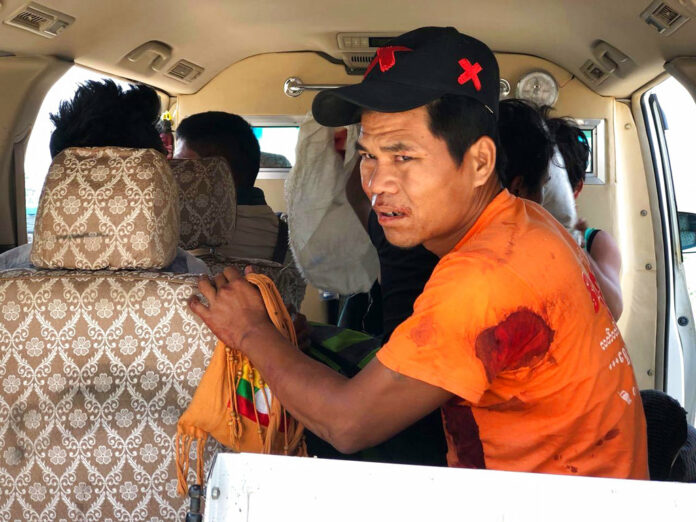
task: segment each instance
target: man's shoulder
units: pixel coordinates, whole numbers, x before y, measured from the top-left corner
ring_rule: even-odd
[[[463,296],[477,296],[498,294],[525,293],[524,287],[538,289],[545,286],[542,281],[556,280],[580,273],[582,269],[582,252],[569,234],[545,211],[538,205],[519,202],[514,212],[507,212],[497,217],[471,239],[461,244],[440,260],[428,284],[435,288],[448,285],[447,291]]]
[[[238,220],[240,217],[248,219],[264,220],[273,221],[277,226],[277,220],[278,218],[276,214],[270,206],[265,204],[263,205],[237,205],[237,216]]]

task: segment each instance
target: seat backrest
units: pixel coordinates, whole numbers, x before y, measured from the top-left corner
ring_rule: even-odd
[[[169,161],[173,175],[179,187],[179,200],[181,224],[179,246],[186,250],[191,250],[214,247],[228,243],[234,231],[236,219],[236,191],[232,175],[226,160],[218,157],[209,158],[173,160]]]
[[[665,393],[657,390],[640,390],[641,397],[646,419],[649,469],[651,480],[671,480],[672,467],[676,457],[687,438],[687,429],[686,412],[676,400]]]
[[[32,264],[42,268],[116,269],[127,268],[164,268],[175,258],[179,224],[179,215],[177,205],[177,187],[164,157],[153,149],[101,148],[70,148],[63,151],[54,159],[46,179],[35,218],[35,236],[32,248]]]
[[[269,260],[259,259],[227,257],[216,253],[210,253],[199,256],[206,264],[213,275],[221,272],[226,266],[231,266],[242,272],[248,266],[252,266],[255,272],[266,275],[274,282],[286,305],[293,305],[299,311],[306,292],[306,284],[302,276],[294,265],[283,265]]]
[[[187,298],[196,291],[196,277],[157,272],[150,265],[167,264],[178,238],[177,213],[154,211],[168,205],[158,200],[170,192],[175,209],[175,184],[166,163],[155,151],[132,151],[97,149],[64,152],[54,159],[40,203],[32,261],[37,266],[55,266],[61,269],[11,270],[0,272],[0,485],[0,520],[183,520],[188,502],[177,496],[174,442],[177,420],[187,407],[212,354],[217,339],[187,306]],[[159,257],[146,247],[153,241],[132,241],[134,235],[117,233],[132,226],[123,220],[137,211],[140,221],[159,221],[160,230],[172,229],[171,238],[160,237]],[[106,264],[115,270],[64,270],[77,263],[93,266],[103,262],[105,249],[119,253]],[[70,216],[89,213],[98,219],[57,224],[55,216],[66,210]],[[118,178],[127,189],[110,193],[105,187]],[[207,451],[208,465],[220,447],[213,441]],[[66,179],[79,180],[57,196]],[[109,171],[93,169],[105,158]],[[91,247],[94,237],[102,237],[101,248]],[[53,237],[54,247],[46,246],[47,237]],[[138,266],[142,270],[119,270],[128,266]]]
[[[253,265],[257,271],[270,277],[278,288],[286,304],[291,304],[299,310],[305,293],[306,283],[294,264],[284,265],[269,260],[233,257],[224,255],[216,249],[231,243],[236,222],[236,192],[231,172],[227,163],[223,158],[214,157],[197,159],[169,161],[175,179],[179,186],[179,192],[181,228],[179,246],[192,252],[205,262],[213,275],[222,271],[225,266],[233,266],[241,270],[248,265]]]

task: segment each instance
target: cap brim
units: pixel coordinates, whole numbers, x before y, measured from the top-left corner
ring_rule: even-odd
[[[353,124],[359,122],[362,109],[391,113],[407,111],[426,104],[442,96],[443,92],[439,90],[429,89],[399,83],[383,81],[377,82],[365,81],[360,83],[335,89],[327,89],[317,94],[312,105],[312,112],[315,120],[323,126],[336,127]]]

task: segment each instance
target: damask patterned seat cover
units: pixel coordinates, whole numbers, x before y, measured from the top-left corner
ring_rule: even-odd
[[[103,216],[106,226],[95,220],[96,230],[111,234],[98,250],[87,248],[84,242],[47,250],[51,264],[66,265],[79,258],[89,266],[101,258],[104,248],[119,254],[108,262],[110,270],[12,270],[0,272],[0,520],[44,521],[107,520],[184,520],[187,501],[177,496],[173,442],[178,418],[187,407],[212,354],[217,339],[188,308],[186,300],[196,289],[197,277],[146,270],[114,270],[114,258],[129,266],[164,262],[168,256],[158,257],[151,248],[138,249],[130,234],[110,233],[122,229],[117,216],[146,215],[151,209],[138,207],[150,193],[156,200],[157,190],[174,184],[168,166],[153,152],[132,151],[139,162],[126,177],[138,179],[140,173],[152,181],[120,192],[127,212],[94,211],[90,216]],[[59,204],[72,196],[78,200],[76,218],[101,206],[90,200],[108,192],[99,183],[109,184],[133,161],[123,149],[93,149],[93,160],[111,169],[97,182],[86,167],[90,154],[80,152],[80,161],[65,153],[64,179],[87,179],[88,191],[79,182],[53,199]],[[42,240],[40,231],[53,230],[45,220],[56,222],[50,211],[41,225],[37,220],[37,243]],[[160,218],[161,229],[178,230],[176,218]],[[220,448],[213,442],[206,452],[209,462]],[[104,199],[107,208],[116,195]],[[43,194],[41,205],[48,207]],[[55,252],[65,252],[63,259]]]
[[[179,246],[187,251],[205,247],[214,247],[228,243],[234,231],[236,219],[236,191],[231,172],[225,159],[217,157],[186,160],[169,160],[170,165],[179,190],[180,222],[181,220]]]
[[[216,252],[216,248],[230,243],[236,222],[236,192],[231,172],[227,163],[223,158],[214,157],[197,159],[169,161],[174,177],[179,187],[179,197],[181,226],[179,246],[192,252],[205,262],[213,275],[222,271],[225,266],[233,266],[241,271],[248,265],[253,265],[257,271],[271,278],[278,288],[286,304],[292,304],[298,311],[304,298],[306,286],[304,279],[293,263],[289,265],[283,265],[270,260],[229,257]]]
[[[68,148],[54,158],[45,181],[36,216],[34,241],[31,256],[32,264],[44,268],[116,269],[129,268],[161,268],[170,264],[175,256],[179,230],[179,215],[177,205],[177,187],[164,156],[153,149],[101,148]]]
[[[305,295],[306,283],[294,265],[283,265],[267,260],[260,259],[227,257],[214,253],[198,256],[207,264],[213,276],[219,273],[227,266],[232,266],[241,272],[248,266],[252,267],[255,272],[263,274],[273,280],[286,305],[292,304],[298,312]]]

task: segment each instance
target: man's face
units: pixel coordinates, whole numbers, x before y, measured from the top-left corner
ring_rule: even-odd
[[[189,147],[185,139],[176,139],[176,145],[173,156],[174,159],[198,159],[200,158],[199,154]]]
[[[473,222],[471,218],[478,205],[471,205],[475,197],[473,165],[468,150],[462,163],[459,167],[453,160],[444,140],[433,135],[428,127],[429,117],[425,106],[399,113],[365,112],[362,117],[362,129],[358,145],[361,156],[361,180],[363,189],[370,200],[388,241],[398,247],[407,248],[422,244],[438,255],[443,255],[456,244]]]

